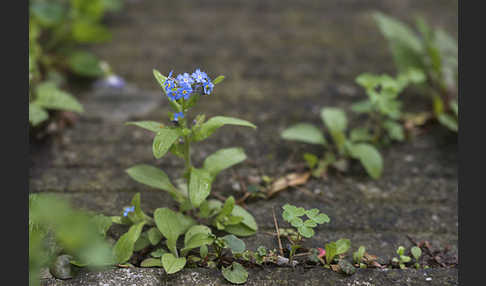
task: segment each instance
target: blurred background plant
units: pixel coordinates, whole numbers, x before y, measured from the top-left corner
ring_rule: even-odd
[[[48,110],[63,110],[77,112],[83,112],[83,107],[76,99],[63,88],[66,82],[67,76],[76,76],[82,78],[92,79],[110,75],[110,70],[105,62],[104,66],[95,55],[83,49],[85,44],[101,43],[111,39],[111,34],[102,22],[105,13],[119,11],[123,5],[123,0],[29,0],[29,122],[35,127],[49,118]]]
[[[112,223],[111,218],[100,215],[96,215],[74,209],[66,202],[52,195],[46,194],[29,194],[29,285],[39,285],[39,279],[41,270],[49,267],[52,274],[58,278],[66,279],[72,277],[74,269],[73,264],[94,267],[113,264],[112,248],[104,238],[106,232]]]
[[[431,28],[422,17],[416,17],[415,30],[404,23],[398,20],[378,12],[374,14],[374,18],[381,32],[388,41],[390,50],[392,54],[398,72],[406,72],[411,69],[417,69],[423,72],[426,76],[426,83],[423,87],[423,94],[430,97],[432,101],[433,111],[433,115],[438,121],[449,129],[457,132],[458,128],[458,50],[457,41],[448,34],[442,28]]]

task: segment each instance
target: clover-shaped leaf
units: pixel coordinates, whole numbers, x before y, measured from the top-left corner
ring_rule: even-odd
[[[330,221],[329,217],[325,214],[320,212],[318,209],[314,208],[315,209],[307,210],[305,213],[309,219],[310,219],[316,223],[319,224],[325,223],[329,223]]]
[[[308,227],[304,225],[301,226],[297,228],[299,232],[303,237],[310,238],[315,234],[314,230],[310,227]]]
[[[307,220],[304,222],[304,226],[309,227],[311,227],[312,228],[317,226],[317,223],[312,220]]]
[[[295,217],[297,218],[293,218],[290,222],[292,226],[297,227],[303,226],[304,224],[303,220],[301,218]]]
[[[294,206],[289,204],[285,204],[283,207],[284,211],[282,214],[282,217],[288,222],[290,222],[296,218],[305,214],[305,209],[301,207],[298,208]]]

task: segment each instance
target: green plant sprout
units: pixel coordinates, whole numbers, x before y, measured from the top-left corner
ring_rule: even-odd
[[[155,167],[143,164],[134,166],[126,170],[127,174],[137,182],[168,192],[175,201],[179,203],[179,212],[166,208],[159,208],[154,211],[153,218],[145,214],[140,207],[140,194],[136,194],[132,200],[131,206],[126,208],[122,216],[114,220],[131,225],[129,230],[119,239],[114,248],[114,253],[118,264],[126,264],[134,252],[150,246],[158,246],[164,237],[167,251],[161,248],[143,263],[147,266],[162,266],[168,274],[179,272],[188,262],[192,263],[209,259],[221,259],[222,250],[229,247],[234,255],[245,250],[245,244],[234,235],[247,236],[255,234],[258,228],[253,216],[240,206],[236,205],[234,197],[230,196],[223,202],[208,198],[213,180],[220,172],[245,160],[246,156],[242,148],[230,148],[222,149],[208,156],[201,167],[194,166],[191,159],[192,143],[199,142],[211,136],[216,130],[225,125],[232,125],[256,128],[251,122],[235,118],[219,116],[213,117],[206,121],[204,115],[198,115],[192,123],[189,119],[190,110],[200,98],[211,95],[215,86],[223,80],[224,76],[219,76],[213,81],[203,72],[198,69],[189,76],[188,72],[172,78],[172,72],[166,77],[156,70],[152,72],[166,95],[173,110],[169,115],[172,126],[153,121],[127,122],[127,125],[133,125],[154,132],[152,151],[155,158],[160,159],[169,152],[183,160],[185,167],[180,182],[174,187],[166,173]],[[240,266],[233,264],[233,269],[223,268],[223,274],[227,277],[240,276]],[[201,220],[218,229],[232,234],[221,238],[214,236],[210,227],[199,223]],[[177,247],[177,239],[184,234],[184,245],[181,249]],[[189,255],[195,249],[199,250],[199,256]],[[215,253],[209,253],[209,246],[213,247]]]
[[[442,29],[433,29],[428,26],[423,18],[418,17],[416,20],[416,28],[417,32],[404,23],[381,13],[375,13],[374,18],[381,32],[388,41],[390,50],[392,54],[396,66],[399,72],[406,72],[411,69],[417,69],[421,71],[426,75],[427,83],[424,93],[431,97],[433,108],[433,112],[438,121],[451,130],[458,131],[458,91],[457,87],[458,77],[458,46],[456,41]]]
[[[422,254],[422,252],[421,248],[417,247],[418,246],[413,246],[411,249],[411,253],[414,259],[415,259],[415,263],[414,266],[415,266],[417,270],[418,268],[419,270],[420,266],[419,260]]]
[[[357,251],[353,253],[353,260],[357,266],[358,265],[361,268],[365,268],[367,267],[365,263],[362,262],[364,254],[365,254],[366,250],[367,249],[363,246],[360,246],[358,250]]]
[[[392,260],[393,263],[398,264],[398,266],[402,269],[406,269],[406,264],[410,262],[411,262],[411,257],[405,255],[405,247],[401,246],[399,246],[396,252],[398,256],[399,257],[394,257]]]
[[[304,154],[304,158],[313,172],[314,177],[319,177],[326,173],[328,168],[332,167],[340,171],[346,171],[348,168],[348,162],[350,158],[359,160],[364,167],[370,177],[377,179],[381,176],[383,168],[383,162],[380,152],[372,145],[364,142],[355,135],[351,136],[347,136],[348,122],[347,117],[344,111],[338,108],[328,108],[321,109],[321,118],[330,134],[333,144],[329,144],[324,134],[320,129],[313,125],[308,123],[300,123],[293,125],[282,131],[281,137],[286,140],[292,140],[312,144],[320,145],[324,147],[326,151],[321,160],[316,155],[309,153]]]
[[[385,75],[375,75],[366,73],[362,74],[356,78],[356,82],[364,88],[369,99],[354,104],[350,107],[354,112],[367,114],[369,119],[368,126],[352,129],[349,137],[355,142],[371,142],[376,145],[380,142],[401,141],[405,140],[405,135],[402,125],[399,121],[402,117],[402,102],[398,99],[398,95],[410,84],[421,84],[425,79],[425,75],[419,70],[415,69],[411,69],[404,73],[400,74],[395,78]]]
[[[325,214],[320,212],[318,209],[314,209],[306,210],[301,207],[297,207],[286,203],[283,207],[284,211],[282,212],[282,216],[284,220],[296,228],[297,236],[294,240],[287,236],[287,237],[291,243],[289,259],[291,263],[295,253],[298,249],[302,247],[299,243],[300,243],[303,237],[308,238],[313,237],[315,233],[314,229],[318,224],[329,223],[330,221],[329,217]],[[304,221],[301,217],[305,215],[308,219]]]
[[[350,249],[351,245],[351,243],[349,239],[340,239],[335,242],[332,242],[325,244],[325,248],[326,254],[325,253],[326,261],[326,265],[328,266],[333,263],[336,257],[337,257],[344,254]]]

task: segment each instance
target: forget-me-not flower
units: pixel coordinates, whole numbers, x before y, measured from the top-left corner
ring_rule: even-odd
[[[185,100],[189,99],[190,96],[193,90],[190,84],[180,83],[179,84],[180,86],[178,90],[176,99],[179,99],[183,97]]]
[[[136,207],[132,206],[130,207],[126,207],[124,210],[123,216],[125,217],[129,214],[127,213],[134,212],[135,208]]]
[[[194,83],[194,79],[187,73],[183,73],[185,74],[179,74],[177,77],[177,81],[178,81],[180,85],[184,84],[182,83],[190,85]]]
[[[214,87],[214,85],[208,77],[208,79],[204,84],[203,82],[204,92],[206,95],[210,95]]]
[[[183,112],[177,112],[179,113],[175,113],[174,116],[174,121],[179,121],[179,118],[183,119],[184,117],[184,116]]]
[[[195,81],[195,82],[199,83],[203,83],[207,81],[208,77],[206,73],[205,72],[201,72],[200,69],[196,69],[194,73],[192,73],[192,76]]]

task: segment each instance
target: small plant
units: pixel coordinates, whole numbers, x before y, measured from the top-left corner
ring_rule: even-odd
[[[415,263],[414,265],[418,270],[420,267],[420,265],[419,260],[422,254],[422,252],[421,248],[417,247],[418,246],[413,246],[411,249],[411,253],[414,259],[415,259]]]
[[[117,11],[121,9],[124,0],[53,0],[49,1],[39,0],[30,0],[29,5],[29,121],[32,126],[37,126],[49,118],[48,110],[62,110],[82,113],[83,108],[76,99],[61,87],[65,81],[66,74],[72,74],[87,78],[97,78],[105,75],[101,62],[91,53],[80,49],[80,46],[89,43],[99,43],[109,40],[111,36],[108,30],[103,26],[101,22],[105,13]]]
[[[328,168],[331,167],[341,171],[347,171],[348,162],[350,158],[359,160],[369,175],[372,179],[377,179],[381,176],[383,168],[383,161],[379,152],[373,145],[362,142],[361,138],[355,135],[347,136],[348,122],[347,117],[344,111],[338,108],[323,108],[320,113],[321,118],[328,130],[332,139],[333,145],[329,144],[323,132],[314,125],[306,123],[298,123],[282,131],[281,137],[286,140],[293,140],[311,144],[322,145],[326,150],[321,160],[316,155],[309,153],[304,154],[304,158],[313,172],[314,176],[319,177],[326,173]]]
[[[406,264],[410,262],[411,262],[411,257],[405,255],[405,247],[401,246],[399,246],[396,252],[398,256],[399,257],[395,257],[392,259],[392,263],[398,264],[398,266],[402,269],[406,269]]]
[[[330,221],[329,217],[325,214],[320,212],[318,209],[314,209],[306,210],[301,207],[297,207],[286,203],[283,207],[284,210],[282,214],[283,219],[294,227],[296,228],[297,237],[295,237],[295,240],[288,236],[287,237],[291,243],[289,258],[291,262],[295,253],[298,249],[302,247],[300,244],[302,237],[309,238],[313,237],[315,233],[314,229],[318,224],[329,223]],[[301,217],[305,215],[308,219],[304,221]]]
[[[301,207],[297,207],[286,203],[283,207],[284,210],[282,214],[283,219],[294,227],[295,227],[298,233],[297,239],[298,240],[294,242],[300,242],[303,237],[307,238],[311,238],[315,233],[314,229],[318,224],[329,223],[330,221],[329,217],[325,214],[320,212],[318,209],[314,209],[306,210]],[[308,219],[304,221],[301,217],[305,215]]]
[[[349,239],[340,239],[335,242],[331,242],[326,244],[325,246],[325,250],[326,264],[328,266],[333,263],[336,257],[337,257],[344,254],[350,249],[351,245],[351,243]]]
[[[425,77],[420,70],[412,69],[406,73],[402,73],[395,78],[385,75],[362,74],[356,78],[356,82],[364,88],[365,88],[368,99],[364,101],[353,104],[351,108],[354,112],[367,114],[369,119],[367,127],[354,128],[349,135],[353,142],[371,142],[375,144],[380,142],[401,141],[405,140],[405,135],[402,125],[399,121],[402,117],[402,103],[397,96],[411,83],[416,84],[422,83]]]
[[[433,106],[434,115],[441,124],[454,131],[458,131],[458,93],[457,89],[458,73],[458,53],[457,40],[455,40],[442,29],[431,29],[422,18],[417,18],[416,23],[416,28],[417,32],[404,23],[381,13],[375,13],[374,18],[380,30],[387,40],[396,66],[399,72],[406,72],[411,69],[417,69],[421,71],[425,74],[427,79],[426,94],[431,98]]]
[[[40,285],[39,273],[42,268],[48,267],[53,275],[57,278],[63,279],[72,278],[74,271],[72,265],[81,265],[91,267],[109,265],[113,264],[110,246],[104,239],[106,232],[112,223],[111,218],[101,215],[95,215],[82,211],[74,209],[67,202],[52,195],[36,194],[29,194],[29,286]]]
[[[118,264],[127,263],[134,252],[144,249],[150,245],[158,247],[164,237],[167,251],[161,247],[142,264],[149,267],[154,266],[163,267],[169,275],[180,271],[188,263],[204,263],[211,267],[222,264],[223,249],[229,248],[234,256],[245,251],[245,244],[234,235],[247,236],[255,234],[258,228],[253,216],[235,203],[235,199],[231,195],[223,202],[207,198],[211,191],[211,184],[220,172],[245,160],[246,156],[242,148],[230,148],[222,149],[208,156],[201,167],[194,167],[191,159],[192,143],[199,142],[211,136],[216,130],[225,125],[232,125],[256,128],[252,123],[237,118],[217,116],[206,121],[204,115],[199,115],[192,121],[188,120],[190,109],[203,97],[211,95],[216,84],[220,83],[224,77],[220,76],[213,81],[203,72],[198,69],[191,75],[187,73],[172,77],[172,71],[167,78],[154,69],[154,76],[168,98],[173,111],[168,113],[172,124],[168,125],[153,121],[128,122],[127,125],[134,125],[154,133],[152,151],[155,158],[160,159],[169,152],[183,160],[186,166],[176,187],[164,171],[149,165],[136,165],[126,170],[127,174],[137,182],[168,192],[179,205],[179,210],[175,211],[165,207],[156,209],[152,218],[144,213],[140,206],[140,194],[136,194],[132,200],[131,204],[117,220],[122,223],[131,225],[130,229],[119,239],[114,248],[114,253]],[[234,283],[240,283],[245,276],[238,262],[234,262],[231,268],[222,268],[224,277]],[[232,234],[222,237],[216,237],[209,226],[195,222],[203,221],[218,229]],[[178,248],[176,242],[184,234],[184,247]],[[199,249],[199,255],[190,254]],[[214,252],[208,251],[211,245]]]
[[[356,265],[357,265],[361,268],[365,268],[368,266],[364,263],[363,262],[363,256],[364,256],[366,252],[366,248],[364,246],[360,246],[358,250],[357,251],[353,253],[353,259]]]

